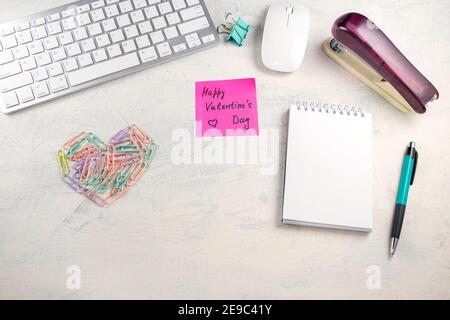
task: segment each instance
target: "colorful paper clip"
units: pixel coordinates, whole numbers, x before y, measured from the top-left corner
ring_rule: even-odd
[[[231,13],[229,13],[225,16],[226,24],[220,24],[217,28],[217,32],[220,34],[227,34],[226,40],[240,47],[245,43],[248,33],[250,29],[250,25],[248,24],[240,17],[236,20],[233,18]],[[233,23],[229,22],[229,19],[231,19]]]
[[[60,170],[60,171],[63,176],[69,173],[69,168],[67,159],[63,150],[58,150],[57,155],[58,163]]]
[[[136,125],[132,124],[117,133],[106,143],[93,133],[82,132],[74,136],[63,144],[63,149],[57,151],[57,160],[64,182],[77,192],[85,196],[100,206],[105,206],[115,201],[127,191],[129,187],[135,184],[147,169],[156,149],[156,145],[152,141],[151,137],[146,132]]]

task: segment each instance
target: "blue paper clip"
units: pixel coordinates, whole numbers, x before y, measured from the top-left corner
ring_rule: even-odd
[[[240,17],[236,20],[232,18],[232,14],[228,13],[225,18],[226,20],[226,24],[222,24],[217,27],[217,32],[220,34],[227,34],[226,40],[240,47],[244,44],[248,33],[250,29],[250,25],[248,24]],[[231,23],[227,21],[230,16],[234,23],[231,27]],[[222,31],[220,30],[221,26],[223,29]]]

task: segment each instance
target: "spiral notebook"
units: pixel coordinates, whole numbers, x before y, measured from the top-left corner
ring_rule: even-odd
[[[284,190],[284,199],[282,217],[283,223],[288,223],[312,226],[345,229],[361,231],[371,231],[372,227],[372,118],[370,114],[363,112],[359,109],[325,104],[302,103],[290,107]]]

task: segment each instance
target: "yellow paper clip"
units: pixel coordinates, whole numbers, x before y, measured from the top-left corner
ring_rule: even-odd
[[[58,150],[57,155],[57,160],[60,170],[60,171],[63,176],[69,173],[69,169],[68,162],[63,150]]]

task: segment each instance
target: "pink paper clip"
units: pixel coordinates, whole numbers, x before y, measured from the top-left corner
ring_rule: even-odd
[[[75,135],[68,140],[63,144],[64,149],[68,149],[70,148],[78,141],[86,135],[86,131],[85,133],[84,131],[80,133],[76,135]]]

